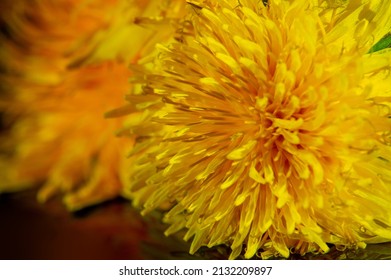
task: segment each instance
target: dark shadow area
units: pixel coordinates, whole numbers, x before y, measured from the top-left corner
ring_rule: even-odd
[[[230,249],[225,246],[219,246],[212,248],[202,248],[194,255],[188,254],[190,244],[185,242],[178,236],[166,237],[163,232],[167,226],[161,223],[161,214],[156,212],[142,218],[129,201],[120,198],[70,214],[64,207],[59,200],[54,199],[45,204],[38,203],[35,199],[35,190],[12,194],[0,194],[0,222],[1,226],[0,235],[1,244],[0,259],[25,259],[29,260],[40,259],[55,259],[76,260],[89,259],[94,260],[151,259],[226,259],[230,253]],[[322,259],[331,260],[339,259],[364,260],[370,260],[391,259],[391,243],[368,245],[366,249],[339,251],[333,246],[328,254],[322,255],[305,254],[305,256],[291,255],[290,259],[318,260]]]

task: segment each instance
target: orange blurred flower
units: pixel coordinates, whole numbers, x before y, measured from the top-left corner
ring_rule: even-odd
[[[39,200],[44,201],[58,193],[64,193],[64,200],[68,208],[73,210],[117,196],[121,191],[123,175],[121,171],[127,166],[126,151],[133,144],[114,137],[115,132],[121,128],[125,119],[106,120],[103,115],[107,110],[120,106],[124,95],[130,89],[128,64],[148,55],[155,43],[169,38],[174,28],[174,22],[183,12],[183,1],[89,0],[80,1],[66,0],[5,1],[1,17],[3,28],[1,55],[3,72],[0,77],[4,87],[0,101],[5,120],[11,128],[1,136],[2,149],[8,154],[3,156],[0,190],[12,191],[44,182],[38,194]]]

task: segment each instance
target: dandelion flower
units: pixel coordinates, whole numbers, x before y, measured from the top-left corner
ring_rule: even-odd
[[[129,104],[118,111],[141,116],[128,127],[129,135],[135,135],[135,146],[130,155],[132,166],[126,193],[145,214],[160,207],[165,212],[164,221],[170,224],[166,235],[185,230],[184,240],[192,240],[190,253],[194,253],[202,246],[229,245],[232,250],[230,258],[259,256],[265,258],[275,255],[287,257],[292,253],[327,252],[331,243],[340,248],[364,248],[367,243],[391,240],[391,156],[390,81],[391,51],[368,52],[391,28],[391,6],[385,1],[306,1],[302,0],[238,1],[189,1],[191,13],[178,32],[176,42],[158,45],[158,54],[153,62],[134,66],[134,82],[139,84],[138,90],[127,96]]]
[[[114,135],[125,119],[105,120],[104,113],[108,110],[119,106],[129,88],[129,75],[128,64],[148,54],[155,42],[163,40],[173,32],[169,20],[179,16],[181,11],[181,1],[151,1],[105,0],[84,1],[64,0],[57,1],[43,0],[28,1],[6,1],[4,5],[6,11],[1,16],[3,28],[1,54],[4,59],[2,63],[3,72],[0,77],[4,88],[0,102],[9,131],[3,133],[1,141],[3,154],[0,191],[12,191],[44,183],[37,196],[41,202],[56,194],[64,193],[64,201],[69,209],[74,210],[117,196],[121,191],[121,173],[126,163],[124,152],[133,143],[125,143]],[[153,30],[141,26],[135,22],[159,22],[160,26]]]

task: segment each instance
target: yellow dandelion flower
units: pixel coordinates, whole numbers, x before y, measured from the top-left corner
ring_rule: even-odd
[[[331,243],[341,247],[365,247],[366,243],[391,240],[391,153],[390,84],[391,50],[369,53],[370,48],[391,28],[391,6],[385,1],[306,1],[302,0],[238,1],[191,1],[189,8],[191,14],[177,34],[177,42],[158,46],[158,54],[152,64],[134,66],[135,80],[142,89],[127,97],[129,105],[121,112],[141,116],[129,126],[129,135],[136,135],[127,194],[145,214],[157,208],[165,209],[164,221],[170,224],[166,235],[185,229],[185,240],[192,239],[191,254],[202,246],[229,245],[232,250],[230,258],[259,256],[265,258],[276,255],[287,257],[292,253],[327,252]]]
[[[173,31],[170,20],[180,16],[183,6],[181,1],[89,0],[82,1],[66,0],[55,1],[45,0],[23,1],[6,1],[1,18],[3,28],[1,53],[3,73],[0,78],[4,88],[0,101],[5,120],[11,128],[2,135],[3,160],[1,164],[0,191],[13,191],[43,183],[38,195],[39,200],[44,201],[57,193],[64,193],[64,201],[68,208],[73,210],[117,196],[121,191],[121,173],[126,164],[124,152],[133,143],[126,143],[114,135],[125,120],[104,120],[104,114],[107,110],[120,106],[129,87],[129,75],[128,64],[145,56],[153,49],[153,45],[169,36]],[[158,21],[155,30],[144,28],[141,23],[149,24]]]

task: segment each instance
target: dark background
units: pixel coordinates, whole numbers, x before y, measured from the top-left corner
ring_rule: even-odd
[[[49,260],[76,260],[85,259],[89,260],[152,259],[226,259],[230,253],[229,248],[222,246],[210,249],[202,248],[194,255],[188,255],[190,244],[183,241],[180,236],[165,237],[163,233],[167,226],[161,223],[161,214],[156,212],[143,218],[132,206],[130,202],[123,199],[118,199],[74,213],[69,213],[64,207],[59,199],[54,199],[45,204],[38,203],[35,198],[36,191],[32,190],[12,194],[0,194],[0,259],[16,260],[21,259],[32,260],[36,259]],[[391,259],[391,243],[367,245],[367,249],[338,251],[334,246],[327,255],[318,255],[308,254],[304,256],[292,255],[290,259]]]

